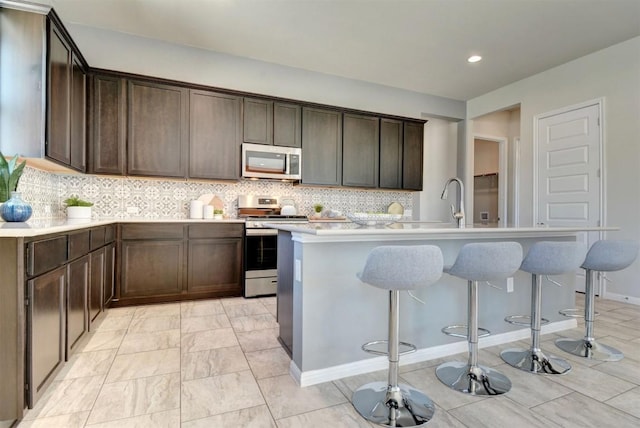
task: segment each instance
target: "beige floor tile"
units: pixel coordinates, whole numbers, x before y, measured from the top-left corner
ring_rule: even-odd
[[[117,351],[116,349],[109,349],[97,351],[87,352],[74,354],[64,366],[57,376],[57,380],[77,378],[103,375],[107,374],[114,359]]]
[[[126,330],[100,330],[88,334],[87,341],[78,352],[87,352],[110,349],[117,349],[120,347],[122,340],[126,333]]]
[[[279,332],[279,328],[274,328],[270,329],[258,330],[246,332],[237,332],[236,334],[238,341],[244,352],[249,352],[273,348],[279,348],[281,346],[278,340]]]
[[[95,330],[102,332],[116,330],[126,330],[130,326],[133,316],[131,313],[126,315],[118,315],[116,316],[108,315],[100,321]]]
[[[272,304],[276,304],[277,302],[277,297],[275,296],[267,296],[263,297],[260,297],[255,300],[257,300],[266,305]]]
[[[172,315],[170,316],[165,316],[142,318],[132,319],[128,332],[152,332],[176,329],[180,328],[180,315]]]
[[[106,422],[88,425],[86,427],[97,428],[176,428],[180,427],[180,413],[179,409],[174,409],[166,411],[148,414]]]
[[[181,329],[182,333],[187,333],[208,330],[227,328],[231,327],[228,317],[224,314],[215,314],[211,315],[194,317],[182,318]]]
[[[449,413],[440,407],[436,405],[435,412],[432,419],[428,423],[427,428],[467,428],[461,422],[456,419]]]
[[[276,428],[276,425],[266,405],[258,406],[225,413],[209,417],[181,423],[181,428],[209,428],[220,427],[265,428]]]
[[[105,311],[106,315],[106,317],[117,316],[132,316],[135,312],[137,310],[137,306],[125,306],[127,307],[109,308]]]
[[[626,340],[620,339],[616,337],[609,336],[607,337],[603,337],[600,341],[601,343],[612,347],[620,351],[624,354],[624,359],[632,359],[640,364],[640,344],[630,340]]]
[[[239,346],[233,346],[232,347],[220,348],[196,352],[182,353],[181,367],[182,379],[184,381],[242,371],[246,371],[250,368],[244,354]]]
[[[138,306],[133,316],[134,319],[155,317],[170,316],[180,315],[180,303],[165,303],[167,304],[150,305]]]
[[[631,390],[621,394],[605,402],[607,404],[632,415],[636,417],[636,418],[640,418],[640,388],[635,388]]]
[[[257,301],[252,301],[248,303],[228,306],[224,309],[229,318],[234,318],[255,315],[265,314],[269,314],[269,313],[263,304]]]
[[[348,403],[317,410],[285,418],[279,419],[277,422],[279,428],[297,428],[301,427],[308,428],[340,427],[349,428],[370,428],[373,426],[359,415],[350,403]]]
[[[620,361],[614,362],[603,362],[600,364],[593,366],[593,369],[611,375],[618,377],[620,379],[640,385],[640,364],[637,360],[633,360],[629,358],[625,358]]]
[[[181,417],[182,422],[203,418],[241,409],[254,407],[265,403],[257,384],[250,371],[243,371],[224,375],[186,381],[182,382]]]
[[[616,377],[582,366],[575,364],[572,368],[571,372],[566,375],[549,377],[552,381],[574,390],[599,401],[605,401],[617,395],[627,391],[633,388],[634,384],[620,379]]]
[[[260,315],[256,315],[240,317],[231,319],[231,323],[234,331],[239,332],[245,332],[257,330],[278,328],[278,325],[274,317],[270,314],[262,314]]]
[[[562,427],[591,428],[611,427],[622,428],[636,428],[640,422],[639,419],[581,394],[575,392],[565,396],[533,408],[533,411],[552,421]]]
[[[256,379],[260,379],[289,373],[290,358],[282,348],[274,348],[270,349],[244,353],[246,358]]]
[[[258,380],[263,395],[272,414],[276,420],[291,416],[309,412],[331,406],[348,402],[344,395],[340,392],[336,386],[331,383],[326,383],[300,388],[289,375],[284,375],[275,377]]]
[[[157,350],[180,347],[180,329],[174,329],[172,330],[168,330],[153,332],[133,332],[125,335],[118,350],[118,355],[140,352]]]
[[[85,426],[85,423],[89,415],[89,411],[74,413],[48,417],[44,417],[33,420],[24,420],[17,426],[20,428],[81,428]]]
[[[495,367],[510,379],[512,383],[512,388],[508,393],[508,397],[512,400],[523,406],[530,408],[543,403],[571,393],[572,390],[557,383],[553,382],[551,378],[556,376],[546,375],[537,375],[517,369],[505,363],[505,364]],[[565,376],[572,375],[569,371]]]
[[[102,375],[69,379],[58,381],[54,381],[33,408],[28,411],[24,418],[26,420],[79,413],[90,410],[94,404],[106,376]]]
[[[182,317],[191,317],[211,315],[224,314],[224,308],[219,300],[202,300],[198,301],[186,301],[181,303],[181,313]]]
[[[333,383],[342,393],[350,401],[354,391],[363,385],[368,383],[381,381],[386,382],[388,376],[386,370],[379,371],[352,376],[333,381]]]
[[[172,373],[163,375],[110,383],[103,386],[89,417],[88,424],[100,423],[142,415],[172,410],[180,408],[180,378],[179,373]]]
[[[237,346],[238,342],[232,328],[222,328],[224,329],[208,330],[190,333],[183,333],[181,340],[181,353],[204,351],[205,350],[221,348],[233,346]]]
[[[105,383],[109,383],[159,375],[177,372],[180,372],[180,349],[176,348],[172,348],[154,351],[150,351],[131,354],[117,355],[106,378]]]
[[[220,299],[220,302],[226,310],[227,306],[228,307],[235,305],[240,305],[245,304],[249,301],[258,300],[256,299],[248,299],[241,297],[232,297],[230,298],[226,298]]]
[[[270,314],[271,314],[275,317],[277,317],[277,304],[275,303],[271,304],[265,303],[264,306]]]
[[[545,428],[552,428],[560,426],[550,421],[543,416],[533,412],[527,408],[516,403],[504,395],[497,397],[492,397],[475,402],[455,409],[449,410],[449,413],[465,425],[476,428],[517,427],[523,427],[532,428],[536,427]]]

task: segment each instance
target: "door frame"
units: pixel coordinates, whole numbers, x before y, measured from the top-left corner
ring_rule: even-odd
[[[472,137],[473,145],[473,158],[475,163],[475,140],[477,139],[495,142],[498,143],[499,152],[498,169],[498,184],[499,188],[498,205],[498,212],[499,218],[498,227],[506,227],[508,224],[508,189],[507,178],[508,172],[507,168],[508,162],[508,139],[504,137],[499,137],[473,133]],[[473,184],[471,184],[470,194],[472,199],[474,190]],[[472,177],[475,176],[475,166],[472,167]],[[469,213],[473,216],[473,210]],[[477,219],[471,219],[475,222]]]
[[[538,196],[539,192],[538,185],[538,170],[539,166],[538,157],[539,136],[538,131],[539,122],[549,117],[592,106],[597,106],[600,123],[598,128],[599,136],[599,163],[598,167],[600,172],[599,195],[599,206],[600,226],[603,227],[607,225],[606,212],[606,184],[607,178],[606,174],[605,147],[606,142],[604,129],[605,125],[604,114],[604,99],[603,97],[563,107],[533,116],[533,154],[532,158],[533,166],[533,187],[532,200],[533,213],[532,218],[534,227],[538,225],[539,221],[538,214]],[[596,294],[603,296],[606,294],[606,281],[602,280],[604,275],[598,275],[594,285],[596,288]],[[607,233],[601,230],[598,234],[598,239],[605,239]]]

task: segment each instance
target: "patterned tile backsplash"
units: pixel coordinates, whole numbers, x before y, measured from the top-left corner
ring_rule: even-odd
[[[64,175],[26,167],[18,187],[25,200],[33,206],[33,219],[65,216],[63,201],[69,196],[76,195],[83,199],[94,202],[93,215],[96,219],[103,218],[131,219],[138,218],[161,219],[188,219],[189,202],[204,194],[210,193],[219,197],[225,202],[224,213],[235,218],[237,206],[237,196],[243,194],[267,195],[291,198],[295,201],[299,214],[311,214],[316,203],[344,213],[358,211],[384,211],[391,202],[398,202],[408,209],[412,208],[413,197],[411,192],[333,188],[308,187],[273,181],[255,181],[245,180],[234,183],[208,182],[143,178],[101,176],[77,174]],[[137,213],[130,213],[126,210],[131,207],[137,208]]]

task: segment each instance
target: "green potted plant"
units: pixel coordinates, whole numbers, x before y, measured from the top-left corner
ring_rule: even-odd
[[[221,209],[214,209],[213,213],[214,215],[214,219],[217,220],[222,220],[223,218],[223,210]]]
[[[15,156],[8,162],[0,151],[0,216],[4,221],[11,222],[26,222],[31,216],[32,212],[32,208],[27,202],[23,201],[20,194],[17,190],[18,183],[26,164],[26,160],[18,165],[18,155]]]
[[[72,196],[63,201],[66,206],[67,214],[67,219],[90,219],[93,203],[81,199],[77,196]]]
[[[317,217],[321,217],[322,212],[324,207],[323,206],[323,205],[318,203],[313,205],[314,212],[314,216]]]

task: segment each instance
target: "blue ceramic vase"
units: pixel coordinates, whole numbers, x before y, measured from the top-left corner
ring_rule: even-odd
[[[0,208],[0,216],[7,222],[25,222],[32,216],[32,208],[29,204],[22,200],[20,192],[11,192],[11,198],[4,202]]]

